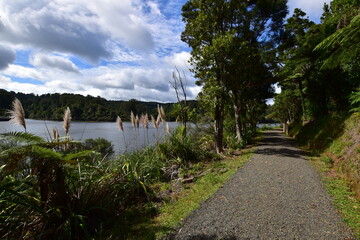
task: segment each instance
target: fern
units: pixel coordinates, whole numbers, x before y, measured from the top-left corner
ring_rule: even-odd
[[[360,90],[357,91],[351,94],[349,99],[352,107],[350,110],[350,112],[360,112]]]
[[[6,133],[0,134],[0,136],[4,139],[8,139],[16,142],[30,144],[38,144],[45,143],[45,141],[40,137],[30,133],[24,132],[8,132],[10,133]]]

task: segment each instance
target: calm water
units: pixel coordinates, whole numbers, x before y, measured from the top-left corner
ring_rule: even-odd
[[[126,151],[132,151],[154,143],[164,137],[164,129],[162,123],[157,131],[152,124],[150,124],[148,130],[141,127],[139,130],[133,128],[130,122],[124,122],[124,133],[118,129],[116,122],[71,122],[70,135],[73,140],[83,140],[91,138],[104,138],[112,142],[115,153],[122,153]],[[47,121],[26,119],[27,131],[45,139],[49,139],[49,131],[51,132],[53,128],[57,128],[61,136],[65,136],[65,132],[62,126],[62,122],[56,121]],[[20,126],[12,124],[6,121],[0,121],[0,133],[15,131],[23,131],[24,129]],[[169,122],[170,129],[173,130],[179,123]]]

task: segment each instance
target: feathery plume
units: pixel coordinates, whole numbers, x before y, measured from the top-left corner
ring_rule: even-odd
[[[163,122],[165,122],[165,113],[163,108],[161,105],[160,110],[160,115]]]
[[[135,123],[136,125],[135,121],[135,117],[132,111],[131,112],[131,122],[133,127],[135,128]]]
[[[140,124],[140,120],[138,116],[139,115],[136,115],[135,122],[136,127],[139,128]]]
[[[54,140],[58,140],[60,137],[58,130],[55,126],[52,130],[52,136]]]
[[[63,122],[63,127],[65,131],[66,135],[67,137],[69,132],[71,120],[71,112],[69,107],[68,106],[64,113]]]
[[[165,114],[164,110],[162,106],[160,107],[158,103],[157,108],[158,116],[159,114],[161,119],[164,123],[165,119]]]
[[[161,116],[159,115],[158,114],[156,121],[157,126],[159,127],[160,125],[161,120]]]
[[[151,115],[151,119],[153,124],[155,128],[158,128],[157,122],[155,118]]]
[[[23,126],[26,133],[26,131],[25,112],[19,99],[15,98],[13,102],[12,103],[12,110],[9,110],[8,113],[10,117],[10,122],[15,124]]]
[[[166,133],[169,134],[170,134],[170,128],[169,123],[166,123]]]
[[[118,115],[117,118],[116,122],[118,126],[121,131],[124,131],[123,124],[123,123],[120,117]]]
[[[149,126],[149,119],[148,114],[145,114],[144,119],[144,120],[143,124],[145,128],[148,128]]]
[[[144,127],[145,127],[144,122],[145,115],[143,114],[141,114],[140,118],[140,122],[143,126]]]

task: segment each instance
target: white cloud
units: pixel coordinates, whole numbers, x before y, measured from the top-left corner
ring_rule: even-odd
[[[53,68],[51,69],[60,70],[66,72],[80,73],[79,72],[79,71],[77,67],[76,67],[74,63],[67,59],[59,56],[50,56],[42,54],[37,54],[31,59],[30,63],[35,66],[38,67]]]
[[[150,7],[151,10],[151,13],[155,15],[162,15],[160,10],[159,9],[158,5],[154,2],[151,1],[146,4]]]
[[[135,98],[141,100],[164,101],[177,101],[169,82],[172,80],[172,73],[177,66],[181,71],[188,71],[187,62],[190,56],[185,43],[180,41],[180,34],[184,26],[180,17],[181,7],[186,1],[130,0],[123,0],[119,1],[107,0],[100,1],[94,0],[32,0],[6,1],[0,0],[0,44],[9,45],[18,55],[23,54],[18,61],[11,60],[7,61],[8,67],[0,71],[0,87],[9,90],[40,94],[57,92],[61,93],[65,92],[99,96],[114,100]],[[195,97],[199,89],[195,86],[193,78],[189,77],[188,93],[191,98]],[[84,60],[94,65],[84,64]]]
[[[125,66],[121,64],[114,64],[106,66],[101,66],[89,69],[85,69],[79,70],[81,74],[77,74],[75,79],[73,73],[62,71],[55,72],[42,68],[37,69],[33,68],[28,68],[16,65],[12,65],[2,74],[14,76],[20,78],[43,79],[43,84],[34,84],[13,82],[9,84],[8,77],[6,84],[0,85],[0,87],[13,91],[32,92],[39,94],[58,92],[61,93],[77,93],[86,95],[101,96],[108,99],[119,100],[128,100],[133,98],[146,101],[154,101],[173,102],[177,100],[173,89],[170,83],[172,80],[172,75],[176,65],[182,71],[186,71],[185,64],[189,56],[187,52],[181,52],[161,59],[157,59],[153,65],[149,64],[146,66]],[[187,71],[187,92],[190,99],[194,99],[200,90],[194,83],[195,81]],[[37,61],[36,54],[34,62],[42,60],[42,54]],[[69,77],[73,80],[68,81]]]
[[[191,56],[189,52],[181,51],[183,52],[177,53],[173,54],[175,55],[165,57],[164,60],[167,64],[171,65],[175,68],[176,66],[178,69],[187,70],[190,68],[189,60]]]
[[[3,76],[0,75],[0,83],[3,84],[11,83],[12,82],[10,78]]]
[[[4,75],[16,77],[16,78],[33,79],[41,81],[46,81],[47,79],[45,75],[37,69],[35,68],[31,68],[18,65],[11,64],[8,68],[0,72],[1,73],[5,74]]]
[[[24,0],[22,1],[0,1],[0,8],[1,21],[0,26],[0,36],[2,41],[14,44],[19,44],[34,47],[44,51],[69,53],[82,57],[93,63],[97,63],[101,59],[111,59],[112,55],[112,50],[109,45],[118,47],[126,50],[145,51],[151,51],[154,47],[154,43],[147,23],[143,21],[141,9],[136,5],[136,1],[127,0],[117,1],[106,0],[102,1],[96,1],[80,0],[76,1],[60,0],[49,1],[45,0]]]

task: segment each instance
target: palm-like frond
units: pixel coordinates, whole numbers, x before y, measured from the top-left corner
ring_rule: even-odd
[[[351,59],[355,59],[358,55],[360,51],[360,13],[351,20],[350,24],[343,28],[337,31],[328,37],[320,43],[315,47],[314,51],[320,51],[331,50],[332,52],[330,56],[325,60],[321,68],[334,68],[345,63]]]
[[[358,90],[358,91],[351,94],[349,99],[352,107],[350,111],[353,112],[360,112],[360,90]]]
[[[16,142],[30,144],[38,144],[45,143],[45,142],[42,138],[31,133],[23,132],[10,132],[6,133],[0,134],[0,137],[4,139],[8,139]]]

